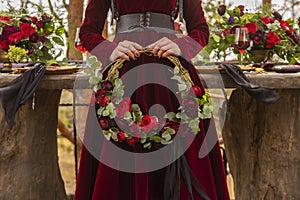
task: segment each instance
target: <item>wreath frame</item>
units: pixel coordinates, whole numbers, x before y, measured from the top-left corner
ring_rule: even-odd
[[[160,120],[155,116],[151,116],[143,114],[138,104],[132,104],[130,97],[124,97],[124,90],[125,86],[119,76],[119,71],[123,66],[125,59],[119,58],[108,65],[105,69],[110,68],[108,72],[107,77],[103,79],[102,65],[94,55],[87,59],[88,68],[84,71],[90,75],[89,84],[93,86],[93,102],[96,106],[96,114],[104,136],[108,140],[112,140],[115,142],[122,142],[126,141],[130,146],[134,146],[138,141],[145,148],[151,149],[153,142],[165,145],[171,144],[176,133],[178,125],[181,123],[186,124],[195,135],[200,131],[199,125],[200,119],[204,119],[211,118],[214,106],[210,99],[208,92],[202,93],[200,87],[194,84],[188,72],[181,64],[180,60],[176,56],[169,55],[164,59],[168,59],[174,66],[172,79],[178,81],[178,92],[183,100],[192,101],[196,102],[198,106],[197,116],[189,116],[181,105],[178,109],[179,112],[169,112],[165,114],[166,123],[160,125]],[[117,118],[125,123],[129,127],[129,131],[119,127],[114,120]],[[139,54],[145,54],[149,56],[158,56],[153,54],[152,49],[139,50]],[[128,106],[128,110],[117,110],[120,105],[124,107]],[[191,92],[195,94],[196,98],[191,98]]]

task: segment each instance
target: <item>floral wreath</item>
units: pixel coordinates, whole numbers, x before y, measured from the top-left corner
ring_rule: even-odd
[[[107,140],[112,140],[116,142],[122,142],[126,141],[130,146],[134,146],[138,141],[146,148],[151,149],[153,142],[166,145],[171,143],[178,129],[180,123],[186,124],[195,135],[200,131],[199,125],[200,119],[204,119],[211,118],[212,112],[214,107],[212,102],[210,102],[208,93],[203,94],[199,86],[194,85],[187,70],[181,64],[178,58],[173,56],[165,57],[174,64],[173,75],[172,79],[178,81],[178,93],[180,93],[182,100],[182,104],[193,108],[198,107],[197,111],[185,110],[183,106],[178,108],[179,112],[169,112],[164,115],[165,122],[161,122],[156,116],[143,115],[138,104],[133,104],[129,97],[123,97],[125,86],[119,76],[119,69],[123,68],[124,58],[119,58],[109,65],[110,69],[106,78],[103,79],[101,64],[95,56],[90,56],[87,61],[88,69],[84,71],[90,75],[89,82],[93,87],[94,94],[93,99],[93,103],[95,104],[98,121],[102,129],[103,134]],[[150,49],[138,51],[149,56],[155,56]],[[118,119],[119,124],[116,124],[114,119]]]

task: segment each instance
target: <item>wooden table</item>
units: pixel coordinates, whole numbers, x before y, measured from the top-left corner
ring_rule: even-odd
[[[228,102],[226,120],[223,132],[223,136],[231,171],[235,184],[236,199],[298,199],[300,195],[300,131],[299,119],[300,73],[290,74],[268,73],[258,74],[250,73],[246,75],[252,83],[262,86],[277,89],[281,97],[275,104],[265,104],[254,101],[251,106],[247,109],[250,98],[244,90],[237,88],[232,94]],[[10,131],[4,119],[3,112],[0,112],[0,199],[24,199],[24,195],[30,199],[65,199],[66,197],[58,165],[56,136],[57,116],[60,97],[62,89],[72,89],[76,75],[45,75],[36,93],[36,101],[35,110],[31,108],[32,100],[27,101],[25,105],[21,107],[16,116],[16,124]],[[0,74],[0,85],[8,83],[19,75],[6,75]],[[222,76],[226,88],[236,88],[235,84],[223,73]],[[203,74],[206,80],[214,81],[215,76],[211,74]]]

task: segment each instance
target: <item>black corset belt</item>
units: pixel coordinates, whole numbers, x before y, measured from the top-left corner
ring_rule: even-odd
[[[116,27],[116,33],[124,33],[128,32],[137,31],[154,30],[158,32],[170,33],[174,33],[174,23],[171,16],[166,14],[149,12],[144,12],[146,13],[139,13],[129,14],[118,16]]]

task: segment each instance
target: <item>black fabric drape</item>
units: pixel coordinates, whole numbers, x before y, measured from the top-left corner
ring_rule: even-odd
[[[22,105],[30,98],[35,91],[39,83],[43,77],[45,72],[46,66],[44,63],[39,62],[33,63],[26,66],[33,66],[28,70],[26,71],[17,78],[10,83],[0,87],[0,97],[3,108],[5,112],[5,117],[8,124],[11,129],[14,124],[14,118],[17,111],[20,107]]]

